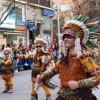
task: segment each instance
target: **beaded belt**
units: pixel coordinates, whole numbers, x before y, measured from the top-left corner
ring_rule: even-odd
[[[32,69],[32,77],[36,77],[40,72],[41,67],[37,66],[33,66]]]
[[[14,73],[14,69],[5,69],[7,70],[3,69],[2,70],[2,75],[4,73],[5,74]]]
[[[73,99],[78,100],[83,100],[84,97],[84,100],[90,100],[88,99],[91,94],[92,94],[92,90],[88,88],[79,89],[81,88],[74,90],[69,89],[71,88],[61,87],[60,89],[61,93],[60,94],[64,99],[69,100],[75,100]]]

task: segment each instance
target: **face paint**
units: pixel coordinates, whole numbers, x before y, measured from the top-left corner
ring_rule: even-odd
[[[42,49],[42,45],[38,44],[35,46],[37,51],[41,51]]]
[[[68,34],[64,34],[63,37],[63,41],[65,38],[73,40],[74,38],[75,40],[75,37]]]
[[[37,45],[36,48],[41,48],[42,46],[41,45]]]

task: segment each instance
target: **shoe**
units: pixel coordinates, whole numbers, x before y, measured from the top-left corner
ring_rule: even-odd
[[[31,100],[38,100],[38,95],[36,94],[35,96],[31,96]]]
[[[6,93],[9,92],[9,89],[5,89],[2,93]]]
[[[15,70],[15,72],[18,72],[18,70]]]
[[[9,89],[9,93],[13,93],[15,91],[13,89]]]
[[[57,94],[60,94],[60,90],[58,90]]]
[[[25,62],[25,66],[28,66],[27,62],[26,64]]]

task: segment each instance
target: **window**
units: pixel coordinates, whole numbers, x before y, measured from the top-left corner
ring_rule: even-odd
[[[22,20],[22,9],[20,8],[16,8],[15,11],[15,20]]]

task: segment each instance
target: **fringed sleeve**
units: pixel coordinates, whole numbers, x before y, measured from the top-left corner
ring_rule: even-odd
[[[44,77],[43,82],[44,85],[51,89],[55,89],[57,86],[56,81],[55,83],[51,83],[52,79],[52,77],[59,73],[59,68],[56,63],[56,66],[51,68],[44,72],[43,73]],[[57,61],[57,63],[58,63],[58,62]]]

